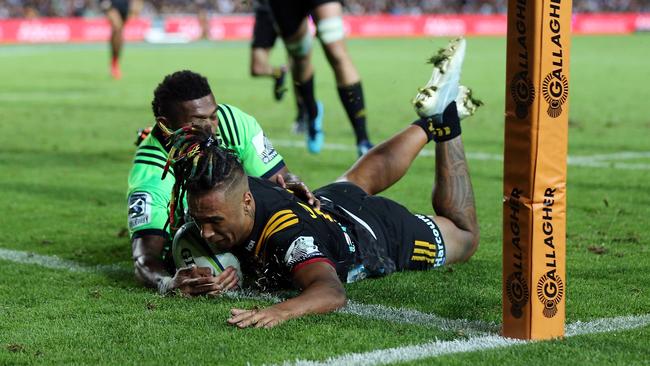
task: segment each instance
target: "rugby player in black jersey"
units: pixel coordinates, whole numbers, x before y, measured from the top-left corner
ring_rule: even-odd
[[[338,95],[355,135],[357,150],[360,157],[373,146],[368,135],[365,103],[361,78],[346,47],[344,25],[342,15],[343,9],[341,0],[305,0],[301,1],[283,0],[267,0],[290,58],[290,65],[297,92],[301,99],[308,117],[306,140],[308,151],[312,153],[319,153],[324,143],[323,121],[324,105],[316,99],[314,88],[314,68],[312,64],[312,36],[309,27],[309,18],[313,19],[317,37],[321,43],[323,50],[335,76]]]
[[[187,191],[189,215],[207,243],[216,250],[233,252],[240,260],[242,268],[263,289],[285,288],[293,285],[302,291],[298,296],[263,309],[232,309],[228,322],[239,327],[272,327],[289,319],[309,314],[330,312],[344,306],[347,300],[343,283],[405,270],[425,270],[469,259],[478,248],[479,234],[472,187],[465,159],[456,100],[459,92],[460,71],[465,49],[465,40],[454,40],[433,58],[434,70],[432,78],[416,97],[414,104],[421,118],[387,141],[375,147],[334,183],[313,192],[321,201],[321,210],[312,208],[279,186],[261,179],[246,176],[237,158],[230,152],[219,147],[210,135],[197,128],[176,135],[179,149],[174,167],[178,190]],[[436,142],[436,162],[432,204],[436,216],[412,214],[403,206],[391,200],[373,195],[388,188],[402,177],[423,147],[432,139]],[[234,282],[222,290],[236,287]]]
[[[273,79],[273,96],[276,101],[281,101],[287,90],[286,84],[287,74],[287,69],[286,65],[276,66],[271,65],[270,60],[271,51],[279,35],[276,30],[276,26],[267,0],[258,0],[254,2],[254,23],[251,47],[250,74],[254,77],[267,77]],[[294,95],[296,103],[297,116],[296,116],[293,128],[293,132],[299,134],[304,134],[306,130],[307,120],[307,115],[299,94],[294,84]]]

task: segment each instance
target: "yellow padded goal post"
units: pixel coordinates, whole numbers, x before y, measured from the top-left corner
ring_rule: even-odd
[[[503,336],[525,339],[546,339],[564,336],[566,289],[566,172],[568,137],[569,56],[572,0],[508,0],[508,15],[504,164],[503,250]]]

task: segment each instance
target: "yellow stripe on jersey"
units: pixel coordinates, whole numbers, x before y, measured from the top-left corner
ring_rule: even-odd
[[[267,237],[270,236],[270,233],[275,231],[276,228],[289,220],[293,219],[297,219],[297,217],[292,211],[287,209],[276,212],[267,222],[260,236],[260,238],[256,246],[254,254],[256,258],[257,257]]]
[[[417,240],[414,241],[415,246],[417,246],[429,249],[435,251],[437,250],[437,246],[434,244],[428,242]]]
[[[299,219],[298,218],[294,216],[293,218],[286,221],[279,226],[275,229],[269,232],[267,236],[264,238],[260,240],[260,241],[264,247],[265,243],[265,242],[275,234],[282,231],[283,230],[298,223]],[[264,258],[266,258],[266,254],[265,253]]]
[[[437,256],[437,245],[424,241],[416,240],[414,242],[413,256],[411,258],[412,261],[421,261],[431,263],[433,263]]]
[[[296,224],[299,222],[298,218],[294,215],[284,215],[277,220],[273,227],[269,229],[268,233],[260,238],[259,246],[256,250],[256,258],[263,247],[264,247],[266,242],[270,237],[276,233],[281,231],[286,228]]]
[[[434,259],[423,256],[419,256],[414,255],[411,259],[413,261],[421,261],[430,263],[434,263]]]
[[[429,257],[434,258],[436,257],[436,253],[432,251],[424,249],[416,248],[414,248],[413,253],[416,254],[421,254]]]

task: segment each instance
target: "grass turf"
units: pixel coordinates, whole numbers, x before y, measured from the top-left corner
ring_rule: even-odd
[[[4,46],[0,58],[3,79],[0,94],[0,120],[4,131],[0,137],[0,208],[0,247],[56,256],[88,265],[120,263],[124,273],[77,273],[0,260],[0,364],[41,363],[103,364],[190,363],[262,364],[297,359],[323,359],[345,353],[416,344],[436,339],[455,339],[463,336],[429,327],[389,323],[342,314],[309,317],[292,321],[274,330],[238,330],[224,325],[230,307],[258,304],[253,300],[163,298],[138,286],[130,276],[130,244],[124,235],[126,178],[131,162],[136,128],[151,124],[151,92],[165,74],[184,67],[207,74],[218,102],[233,103],[257,118],[273,141],[302,140],[289,133],[294,112],[291,97],[279,104],[271,100],[271,82],[248,77],[248,43],[225,42],[170,46],[127,45],[123,60],[124,79],[118,82],[108,78],[108,57],[105,45]],[[567,322],[650,312],[650,293],[646,284],[650,261],[649,229],[643,218],[650,216],[650,191],[648,162],[650,120],[641,103],[650,73],[646,66],[650,35],[574,37],[571,51],[570,156],[585,156],[630,151],[645,152],[647,156],[625,162],[638,164],[638,170],[570,166],[568,179]],[[500,322],[502,162],[469,159],[482,233],[481,247],[469,263],[424,273],[403,273],[346,286],[350,298],[358,302],[410,308],[447,317]],[[386,40],[351,40],[348,47],[363,78],[371,136],[376,143],[405,126],[415,116],[408,102],[431,73],[426,61],[435,48],[446,44],[444,39],[394,39]],[[427,359],[426,364],[489,364],[510,362],[538,364],[576,360],[591,364],[644,364],[650,359],[647,343],[650,331],[649,327],[612,334],[584,335],[565,340]],[[487,105],[463,126],[466,151],[499,154],[503,151],[503,102],[505,91],[505,39],[485,37],[469,39],[463,79]],[[326,142],[349,145],[349,151],[326,150],[319,156],[308,155],[304,149],[276,144],[290,168],[314,188],[333,180],[355,160],[351,130],[338,100],[331,71],[318,47],[315,53],[317,95],[325,104]],[[420,157],[404,179],[386,193],[416,211],[431,212],[429,198],[433,176],[433,157]],[[273,60],[281,63],[283,52],[277,49]]]

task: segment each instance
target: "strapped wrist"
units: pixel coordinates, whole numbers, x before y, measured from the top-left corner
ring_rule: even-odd
[[[164,276],[163,278],[162,276],[158,282],[158,291],[160,295],[165,295],[170,292],[173,288],[172,284],[173,280],[173,278],[169,276]]]

